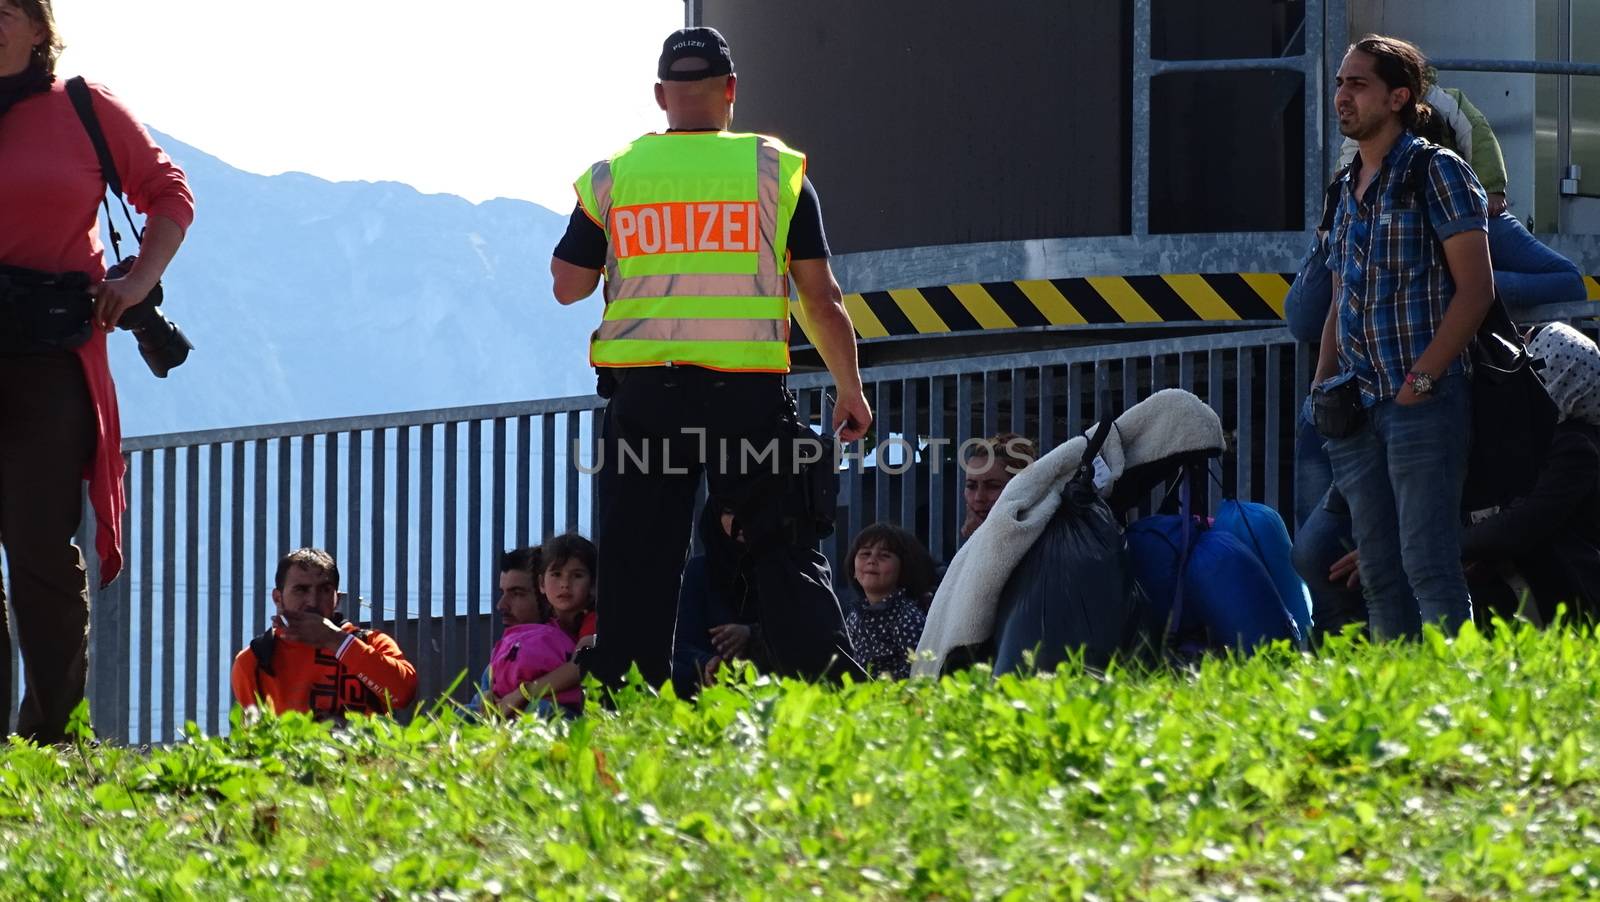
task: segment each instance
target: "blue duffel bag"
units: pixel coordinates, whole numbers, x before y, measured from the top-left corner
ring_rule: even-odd
[[[1292,542],[1281,516],[1272,508],[1264,504],[1229,499],[1220,502],[1213,526],[1231,533],[1253,551],[1266,568],[1286,611],[1294,620],[1301,636],[1309,636],[1312,624],[1309,595],[1292,562]]]
[[[1214,527],[1204,531],[1195,539],[1183,577],[1185,611],[1191,610],[1205,626],[1211,647],[1250,652],[1265,642],[1286,639],[1300,645],[1301,635],[1295,622],[1285,609],[1269,573],[1252,549],[1227,530]]]
[[[1253,546],[1240,539],[1220,516],[1214,526],[1192,515],[1187,470],[1179,483],[1183,498],[1179,515],[1157,515],[1138,520],[1125,530],[1137,580],[1148,602],[1147,633],[1163,645],[1182,654],[1207,649],[1232,649],[1249,652],[1264,642],[1285,639],[1301,644],[1304,632],[1283,598],[1264,558],[1255,548],[1271,549],[1271,542],[1259,536],[1270,532],[1255,522],[1260,515],[1238,502],[1223,503],[1233,527],[1256,537]],[[1303,592],[1294,598],[1303,607]]]
[[[1153,515],[1137,520],[1126,528],[1125,535],[1136,578],[1147,600],[1144,633],[1159,647],[1165,637],[1181,635],[1189,637],[1204,629],[1196,622],[1190,610],[1184,624],[1172,624],[1170,619],[1178,592],[1183,555],[1182,517],[1178,515]],[[1197,534],[1198,526],[1191,526],[1189,542]]]

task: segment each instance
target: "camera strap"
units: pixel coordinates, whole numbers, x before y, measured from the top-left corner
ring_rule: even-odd
[[[98,117],[93,108],[92,98],[84,78],[79,76],[68,80],[65,85],[67,93],[97,154],[103,180],[112,193],[116,195],[135,241],[142,244],[143,233],[134,222],[125,200],[122,184]],[[101,196],[102,204],[106,212],[108,228],[114,254],[119,264],[123,259],[120,249],[121,234],[117,230],[107,197]]]

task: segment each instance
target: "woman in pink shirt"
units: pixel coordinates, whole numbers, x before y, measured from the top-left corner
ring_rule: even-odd
[[[98,523],[96,541],[103,586],[121,569],[120,530],[123,508],[123,465],[116,397],[106,357],[106,336],[129,308],[148,296],[180,245],[195,210],[184,173],[157,147],[135,117],[101,86],[89,84],[92,103],[127,196],[148,219],[136,266],[123,278],[108,280],[96,211],[105,190],[97,154],[54,68],[61,48],[49,0],[0,0],[0,541],[8,559],[11,623],[0,613],[0,643],[15,625],[25,669],[26,692],[17,713],[16,732],[43,743],[63,740],[69,714],[83,697],[87,664],[88,589],[82,554],[71,542],[80,523],[82,482],[87,478]],[[93,303],[81,305],[87,323],[67,337],[41,331],[42,310],[77,309],[62,299],[80,284]],[[0,666],[0,699],[10,697],[11,665]]]

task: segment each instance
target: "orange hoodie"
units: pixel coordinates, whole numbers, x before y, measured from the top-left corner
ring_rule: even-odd
[[[312,713],[319,718],[334,718],[348,713],[379,714],[410,704],[416,693],[417,673],[393,639],[377,630],[359,630],[347,621],[341,627],[349,636],[335,652],[284,639],[275,628],[255,639],[237,655],[232,668],[232,687],[237,702],[245,708],[256,707],[260,698],[275,712],[299,711]]]

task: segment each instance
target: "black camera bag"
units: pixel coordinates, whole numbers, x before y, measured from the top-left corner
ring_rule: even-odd
[[[86,273],[76,272],[59,274],[19,267],[0,265],[0,353],[36,353],[74,349],[87,341],[91,334],[92,300],[87,291],[89,281]]]

